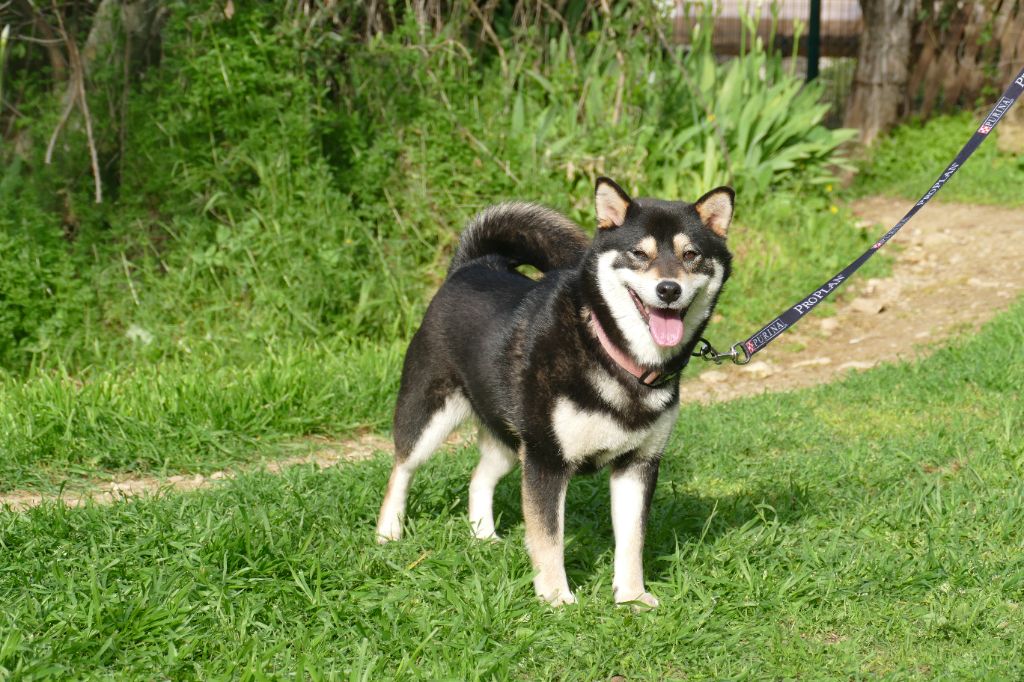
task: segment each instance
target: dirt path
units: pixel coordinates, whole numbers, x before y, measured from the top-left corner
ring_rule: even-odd
[[[852,370],[864,370],[880,363],[916,358],[938,347],[941,341],[960,331],[973,330],[1008,306],[1024,289],[1024,209],[956,204],[930,203],[899,234],[888,248],[896,246],[897,258],[891,278],[852,281],[837,293],[837,315],[829,317],[811,314],[748,365],[739,368],[722,366],[684,382],[683,400],[713,402],[767,392],[784,391],[831,381]],[[906,199],[873,198],[853,204],[861,225],[874,237],[897,222],[911,205]]]
[[[975,329],[1008,306],[1024,289],[1024,209],[937,203],[927,205],[892,243],[900,249],[891,278],[861,281],[855,279],[837,294],[838,313],[829,319],[813,314],[747,366],[716,368],[684,381],[682,395],[685,402],[714,402],[767,392],[783,391],[832,381],[847,372],[867,369],[881,363],[915,358],[927,353],[956,332]],[[90,499],[103,504],[140,495],[200,489],[260,468],[275,473],[289,466],[314,463],[321,467],[370,458],[376,451],[388,451],[391,442],[381,437],[367,434],[347,441],[314,443],[312,453],[278,460],[265,465],[216,472],[208,476],[187,475],[165,478],[147,477],[98,482],[63,492],[61,499],[70,506],[78,506]],[[852,208],[873,237],[894,224],[910,206],[906,199],[875,198],[856,203]],[[16,491],[0,495],[0,505],[23,511],[51,498],[34,492]],[[822,273],[823,280],[833,273]]]
[[[341,463],[369,459],[378,451],[390,449],[391,441],[381,436],[372,434],[364,434],[345,441],[332,441],[325,439],[310,439],[309,446],[313,451],[308,454],[284,458],[260,465],[217,471],[207,475],[196,474],[159,477],[122,478],[111,481],[98,481],[65,490],[60,498],[66,505],[74,507],[83,505],[88,501],[104,504],[139,496],[181,491],[189,491],[213,486],[222,481],[231,479],[241,474],[258,470],[277,473],[290,466],[315,463],[320,469]],[[17,511],[31,508],[56,497],[29,491],[13,491],[0,495],[0,507],[7,505]]]

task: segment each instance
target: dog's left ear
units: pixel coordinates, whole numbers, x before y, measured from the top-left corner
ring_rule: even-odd
[[[599,177],[596,182],[595,196],[596,202],[596,211],[599,228],[603,229],[621,226],[624,222],[627,210],[632,200],[615,182],[606,177]]]
[[[734,207],[735,193],[732,188],[723,186],[710,191],[695,202],[694,207],[703,223],[717,235],[724,238],[730,225]]]

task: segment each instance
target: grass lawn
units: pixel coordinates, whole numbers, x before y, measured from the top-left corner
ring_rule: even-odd
[[[568,572],[580,604],[553,611],[533,598],[515,475],[499,485],[496,505],[505,542],[490,544],[471,541],[464,513],[472,447],[434,458],[413,485],[408,539],[382,548],[373,544],[373,522],[390,463],[386,457],[323,471],[298,467],[281,476],[249,474],[210,492],[81,509],[45,506],[23,514],[0,512],[0,675],[17,679],[155,677],[410,679],[606,679],[617,673],[630,679],[733,678],[936,678],[1010,679],[1024,677],[1024,369],[1024,305],[1018,304],[977,336],[915,364],[888,366],[817,389],[684,410],[663,467],[651,518],[646,558],[649,587],[663,602],[655,612],[637,614],[611,605],[611,534],[606,476],[574,480],[567,504]]]
[[[853,195],[889,194],[916,200],[922,196],[959,151],[984,118],[984,113],[964,112],[954,115],[941,115],[924,122],[909,123],[898,127],[879,140],[870,152],[861,172],[856,177],[852,191]],[[988,140],[977,149],[970,159],[941,192],[945,201],[1018,206],[1024,203],[1024,194],[1020,191],[1024,178],[1024,156],[998,150],[995,140]],[[994,134],[997,138],[1002,131],[998,127]]]
[[[281,445],[308,434],[344,434],[363,427],[384,430],[389,424],[406,342],[400,340],[378,343],[289,343],[267,348],[262,356],[237,366],[212,353],[193,358],[95,368],[78,375],[40,371],[27,380],[0,376],[0,490],[29,489],[53,493],[66,484],[72,487],[90,479],[115,474],[196,472],[205,473],[275,453]]]

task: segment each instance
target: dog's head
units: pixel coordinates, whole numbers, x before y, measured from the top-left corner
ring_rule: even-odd
[[[675,356],[707,323],[730,269],[731,257],[725,241],[734,206],[734,191],[726,186],[712,190],[693,203],[644,198],[632,199],[612,180],[601,177],[596,182],[596,210],[599,228],[594,240],[591,263],[600,295],[631,355],[643,364],[656,366]]]

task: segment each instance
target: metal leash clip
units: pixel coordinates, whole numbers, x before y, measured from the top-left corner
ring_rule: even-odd
[[[706,338],[700,337],[701,347],[692,353],[692,356],[700,356],[703,360],[712,362],[717,365],[721,365],[727,358],[737,365],[744,365],[750,362],[751,356],[740,342],[735,343],[727,353],[722,353],[716,350]]]

